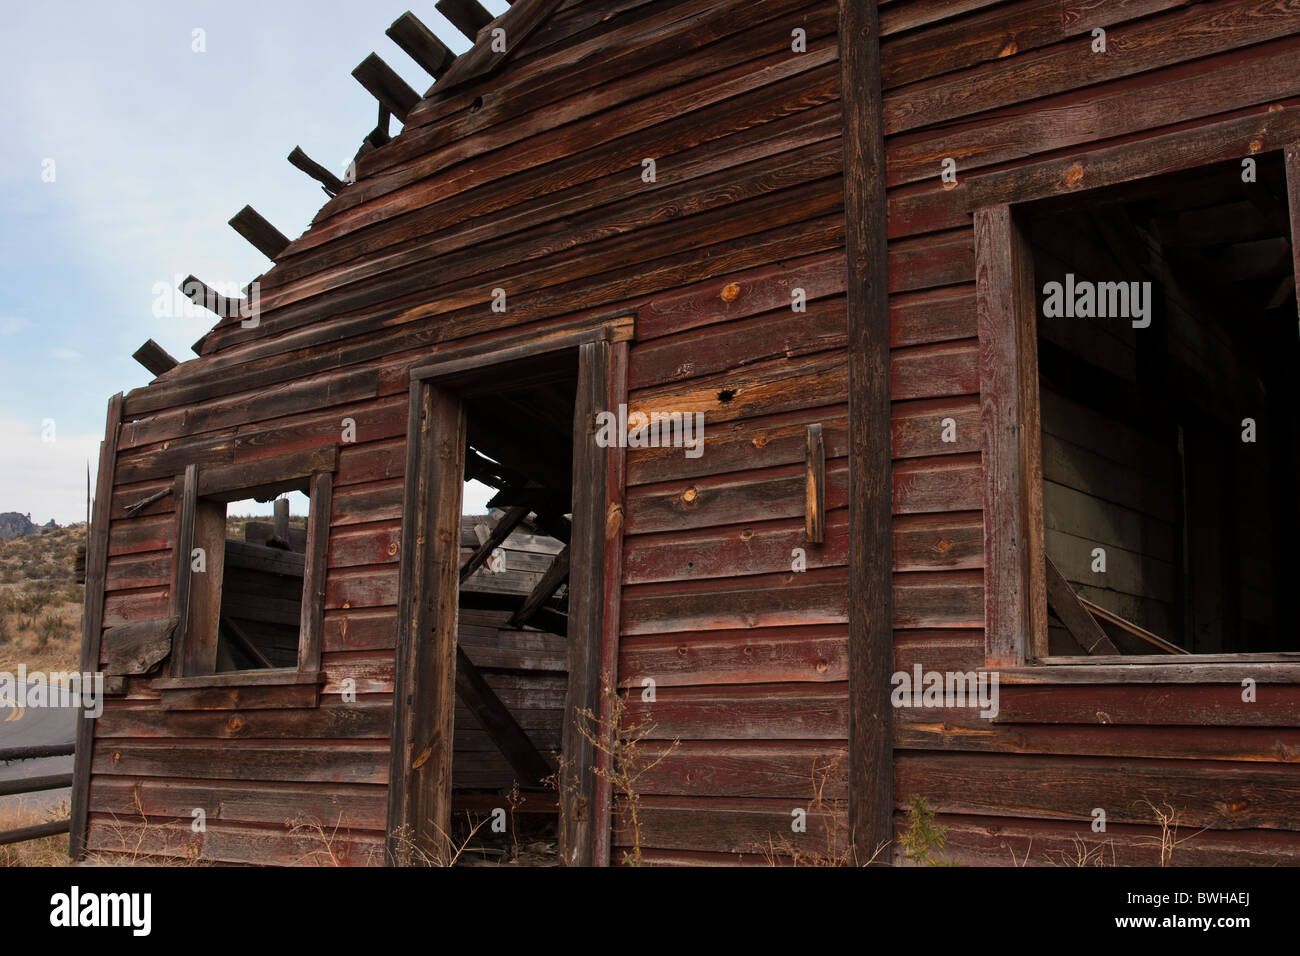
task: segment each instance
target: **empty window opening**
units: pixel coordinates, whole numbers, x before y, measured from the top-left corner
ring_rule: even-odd
[[[1033,253],[1043,473],[1043,531],[1048,562],[1049,655],[1080,655],[1082,639],[1066,624],[1083,606],[1114,647],[1107,654],[1263,653],[1300,650],[1289,607],[1300,558],[1291,544],[1300,532],[1300,375],[1300,345],[1284,166],[1278,153],[1256,156],[1255,181],[1246,181],[1239,160],[1029,207],[1022,222]]]
[[[186,639],[190,675],[297,667],[302,633],[305,568],[307,563],[309,497],[306,479],[258,489],[256,498],[238,492],[197,498],[194,515],[194,550],[191,555],[189,627]]]
[[[309,499],[305,493],[293,491],[273,499],[271,515],[264,515],[264,504],[250,498],[225,504],[225,532],[217,652],[217,671],[248,670],[297,666],[298,658],[306,552]]]

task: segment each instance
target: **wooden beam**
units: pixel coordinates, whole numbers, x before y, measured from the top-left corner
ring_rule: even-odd
[[[560,856],[566,866],[608,865],[605,835],[604,796],[598,795],[597,778],[591,769],[601,757],[592,741],[579,731],[581,713],[601,715],[609,709],[602,699],[602,674],[606,645],[614,638],[609,629],[610,604],[606,600],[607,562],[617,560],[622,538],[622,505],[612,496],[609,449],[598,447],[590,426],[599,410],[611,408],[612,355],[610,342],[600,341],[581,345],[574,419],[572,506],[574,514],[568,622],[569,640],[568,683],[562,745],[565,762],[561,770]],[[608,735],[610,728],[601,720],[598,731]],[[611,509],[617,507],[617,523]]]
[[[1143,179],[1245,156],[1253,152],[1280,148],[1300,135],[1300,108],[1286,107],[1279,110],[1220,121],[1123,144],[1095,149],[1073,155],[967,177],[964,188],[966,207],[972,211],[1011,202],[1020,203]]]
[[[455,683],[457,695],[466,705],[520,778],[519,783],[526,787],[535,788],[540,786],[542,780],[554,773],[554,768],[537,750],[535,746],[459,645],[456,649],[456,674]]]
[[[494,19],[493,15],[475,0],[438,0],[434,8],[472,42],[475,42],[479,31]]]
[[[446,855],[451,812],[451,776],[457,643],[460,504],[465,464],[466,424],[464,405],[455,394],[412,379],[408,420],[406,479],[399,571],[398,619],[387,830],[389,862],[404,862],[411,842],[426,853]]]
[[[362,149],[358,154],[359,156],[371,150],[381,147],[390,141],[391,137],[389,129],[391,114],[387,107],[380,103],[378,111],[377,125],[365,138]]]
[[[231,619],[223,617],[219,621],[219,630],[224,630],[227,636],[234,643],[261,668],[272,668],[272,663],[253,642],[243,630]]]
[[[228,539],[225,543],[225,560],[228,567],[240,568],[267,574],[274,574],[302,578],[305,572],[305,556],[299,552],[264,545],[247,540],[243,541]]]
[[[180,291],[196,305],[209,311],[220,318],[234,318],[244,315],[245,300],[226,296],[213,290],[203,282],[191,274],[179,286]]]
[[[522,607],[512,615],[506,626],[512,629],[519,629],[529,622],[535,614],[555,593],[567,581],[569,574],[570,547],[566,545],[564,549],[558,554],[526,599]]]
[[[273,536],[288,545],[290,524],[289,526],[289,502],[287,498],[281,497],[275,500],[273,504]]]
[[[273,261],[289,244],[290,240],[251,207],[247,205],[228,221],[230,226],[269,259]]]
[[[287,158],[290,163],[320,183],[324,189],[331,197],[338,194],[344,188],[345,183],[328,169],[310,158],[299,146],[295,146]]]
[[[600,641],[600,672],[616,679],[619,661],[619,642],[623,588],[627,453],[622,446],[600,450],[588,449],[604,486],[601,585],[602,611]],[[608,866],[611,861],[613,794],[612,776],[614,771],[612,752],[596,754],[593,860],[597,866]],[[617,408],[628,401],[630,349],[629,341],[615,341],[610,344],[603,393],[605,409]],[[612,700],[610,695],[602,693],[599,712],[607,746],[613,743]]]
[[[370,53],[352,72],[353,77],[375,97],[383,107],[400,120],[404,120],[411,109],[420,99],[419,95],[384,61],[376,53]]]
[[[819,544],[824,542],[825,528],[825,460],[822,427],[820,423],[806,425],[805,476],[805,529],[808,542]]]
[[[408,10],[395,20],[385,32],[404,52],[436,80],[448,70],[456,58],[454,53],[421,21]]]
[[[1009,667],[1046,654],[1046,569],[1042,517],[1041,424],[1038,401],[1037,337],[1031,252],[1008,204],[975,213],[976,302],[981,374],[981,418],[984,482],[983,495],[985,556],[985,654],[988,667]]]
[[[115,466],[122,421],[123,394],[119,393],[108,401],[105,439],[101,444],[88,546],[81,641],[80,668],[83,673],[99,672],[102,634],[109,529]],[[69,856],[75,860],[84,858],[88,823],[88,805],[95,721],[84,714],[79,714],[76,721],[74,778],[71,794]]]
[[[150,337],[146,342],[133,353],[132,357],[149,371],[153,375],[157,377],[177,366],[179,362]]]
[[[1293,278],[1297,284],[1297,308],[1300,313],[1300,139],[1288,143],[1285,147],[1284,153],[1286,169],[1286,193],[1289,207],[1291,248],[1293,260]]]
[[[301,608],[298,668],[302,675],[316,674],[320,668],[323,642],[329,535],[332,510],[333,469],[317,472],[312,478],[304,560],[303,589]]]
[[[182,639],[178,642],[183,675],[205,675],[215,673],[218,669],[220,615],[223,603],[224,555],[226,520],[226,508],[223,503],[200,497],[195,503],[193,527],[193,549],[203,549],[205,556],[205,571],[192,571],[191,551],[177,555],[177,561],[190,580],[188,614],[181,619]]]
[[[857,863],[875,858],[893,839],[893,711],[889,700],[893,667],[892,490],[889,321],[885,179],[878,10],[875,3],[841,0],[839,11],[840,63],[843,110],[844,198],[846,234],[850,444],[850,525],[849,668],[849,837]]]
[[[480,546],[466,561],[459,571],[459,580],[462,584],[484,563],[491,554],[529,514],[532,510],[526,505],[513,507],[500,518],[487,538]]]
[[[1105,608],[1083,598],[1079,598],[1079,603],[1096,618],[1102,619],[1151,645],[1163,653],[1183,655],[1190,655],[1191,652],[1162,638]]]
[[[187,675],[183,663],[183,646],[188,639],[191,592],[190,556],[194,546],[198,488],[198,465],[191,464],[186,466],[181,482],[178,507],[178,528],[171,593],[171,613],[178,618],[180,631],[174,644],[169,664],[170,677],[177,678]]]
[[[1074,639],[1087,654],[1118,655],[1119,651],[1089,611],[1080,602],[1078,597],[1050,557],[1046,560],[1046,589],[1048,605],[1056,614]]]
[[[562,514],[546,512],[535,515],[532,522],[542,533],[557,540],[566,545],[571,542],[572,530],[572,523]]]
[[[320,472],[333,472],[337,465],[339,446],[335,444],[310,447],[226,465],[215,465],[201,469],[197,477],[199,496],[215,498],[226,503],[252,497],[268,500],[282,493],[292,482],[297,489],[309,494],[312,476]]]

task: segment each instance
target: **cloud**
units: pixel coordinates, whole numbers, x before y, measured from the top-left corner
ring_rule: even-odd
[[[14,335],[23,330],[32,327],[33,323],[23,317],[5,315],[0,317],[0,336]]]
[[[59,347],[51,350],[51,357],[58,360],[77,360],[82,358],[81,353],[74,349]]]
[[[53,517],[61,525],[85,519],[86,506],[86,467],[89,460],[92,480],[97,466],[101,434],[65,434],[55,429],[55,441],[47,442],[41,439],[42,423],[0,418],[0,447],[4,464],[0,469],[0,511],[15,511],[32,515],[32,520],[41,525]]]

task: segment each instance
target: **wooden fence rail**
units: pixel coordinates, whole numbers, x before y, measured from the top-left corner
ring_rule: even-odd
[[[0,781],[0,796],[37,792],[72,786],[73,773],[62,773],[8,781]],[[70,819],[66,818],[0,832],[0,846],[70,832]],[[69,742],[51,745],[0,748],[0,761],[6,762],[20,760],[72,755],[74,751],[74,743]]]

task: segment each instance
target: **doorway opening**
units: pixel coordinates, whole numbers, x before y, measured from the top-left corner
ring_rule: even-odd
[[[602,328],[530,345],[446,357],[412,374],[397,662],[394,692],[394,737],[389,812],[389,843],[392,862],[538,865],[603,863],[608,851],[608,799],[592,769],[598,758],[581,715],[600,713],[601,673],[612,671],[617,627],[617,577],[622,527],[607,521],[613,507],[621,515],[621,451],[596,444],[592,424],[597,413],[622,401],[627,346]],[[478,501],[466,508],[466,487]]]

